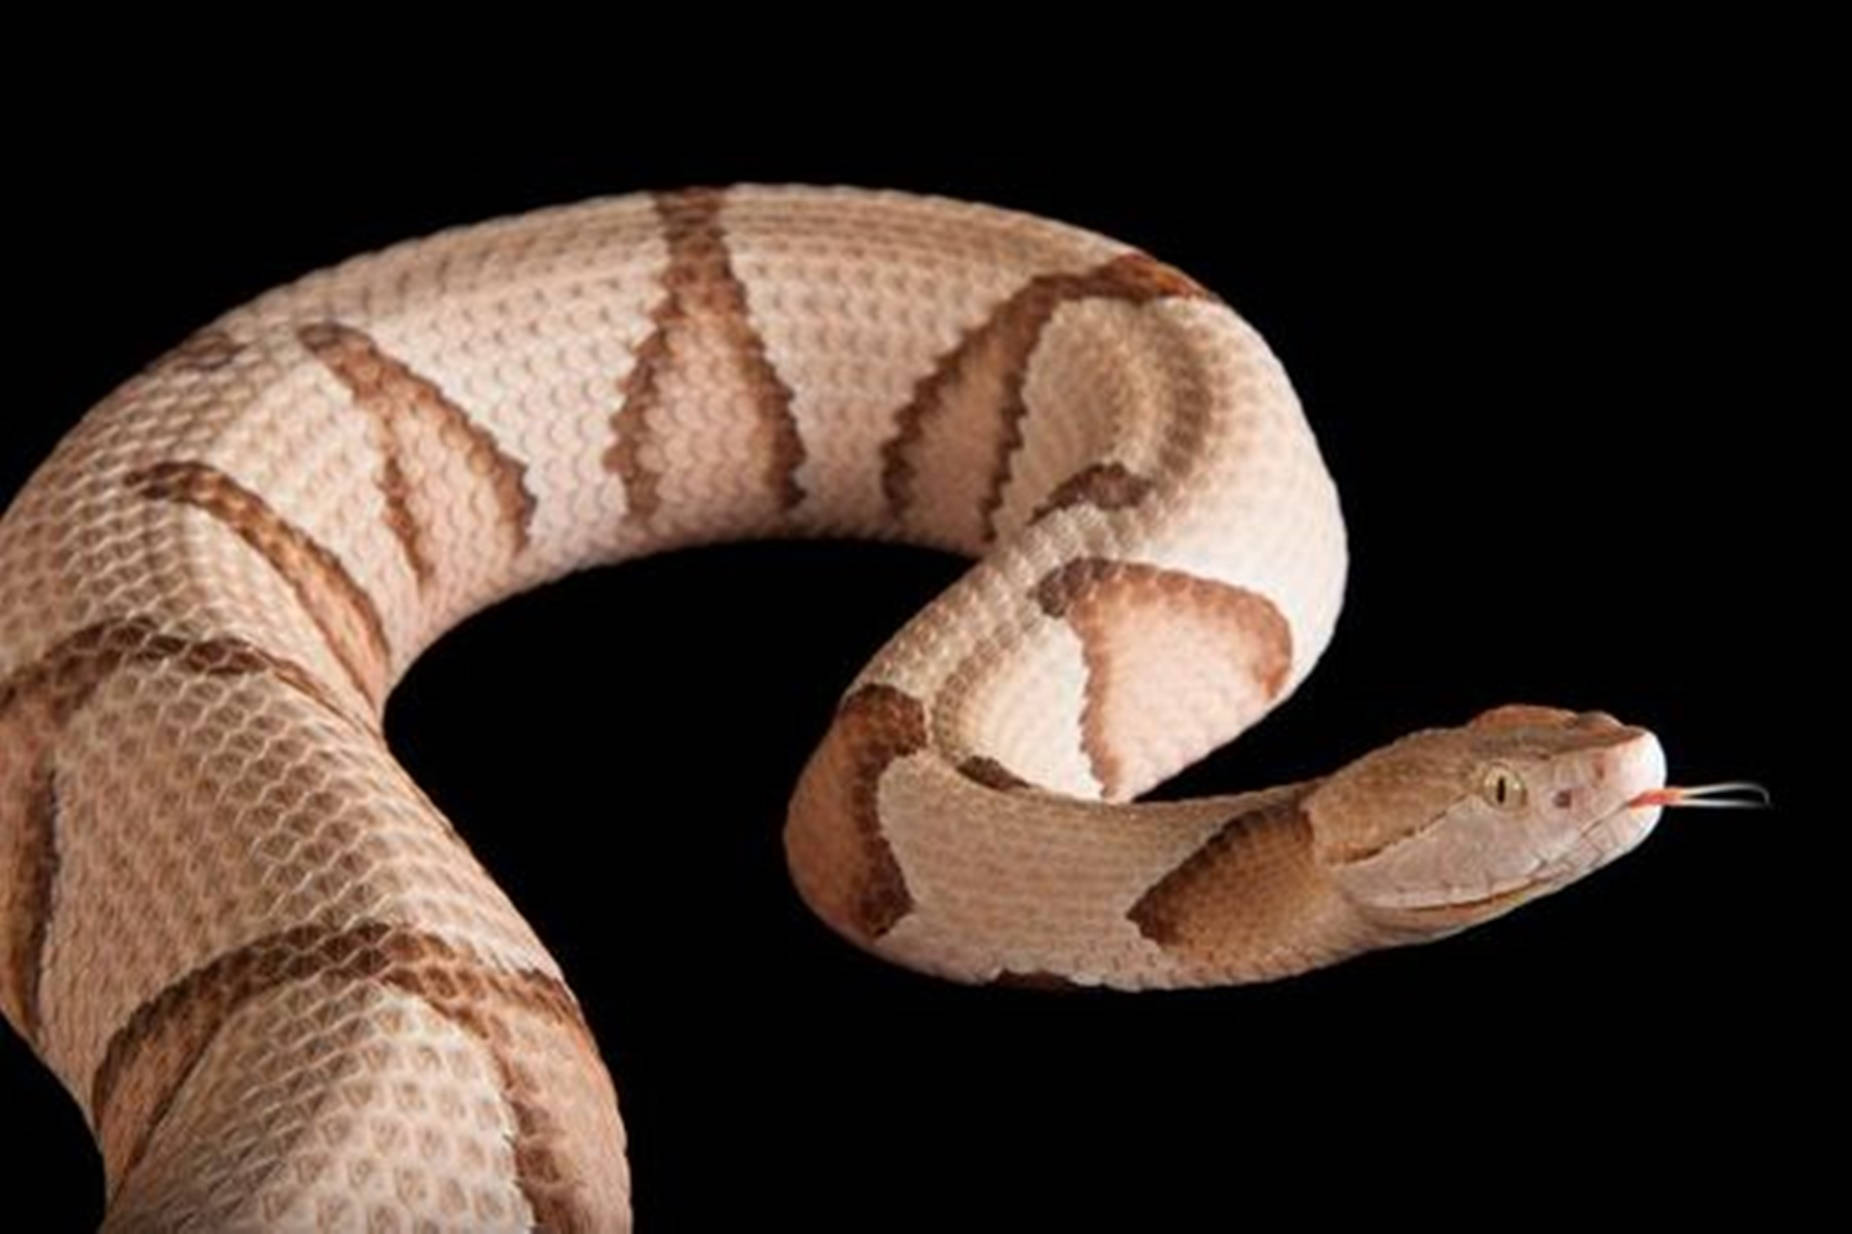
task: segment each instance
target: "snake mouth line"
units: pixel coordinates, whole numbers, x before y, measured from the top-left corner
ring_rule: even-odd
[[[1553,889],[1557,884],[1554,875],[1561,870],[1564,857],[1589,838],[1599,828],[1635,810],[1657,808],[1657,803],[1641,801],[1651,793],[1644,793],[1622,803],[1617,809],[1596,816],[1535,867],[1522,884],[1513,888],[1470,899],[1413,906],[1411,911],[1419,913],[1510,907]]]
[[[1473,899],[1414,906],[1411,911],[1418,913],[1436,913],[1449,911],[1468,910],[1514,906],[1540,889],[1546,880],[1531,880],[1516,888]]]

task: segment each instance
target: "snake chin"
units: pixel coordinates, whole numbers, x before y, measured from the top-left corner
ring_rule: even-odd
[[[1421,731],[1356,761],[1331,777],[1309,800],[1318,863],[1344,894],[1368,918],[1397,933],[1439,937],[1500,915],[1589,874],[1642,842],[1659,819],[1658,806],[1632,807],[1627,802],[1666,781],[1664,752],[1654,734],[1604,715],[1518,705],[1489,712],[1460,728]]]

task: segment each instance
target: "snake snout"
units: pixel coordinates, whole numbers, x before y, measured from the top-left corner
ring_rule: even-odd
[[[1655,734],[1646,729],[1631,729],[1627,740],[1594,752],[1593,773],[1598,784],[1611,786],[1605,797],[1611,792],[1617,808],[1658,811],[1656,805],[1633,806],[1634,800],[1666,784],[1667,766],[1664,751]]]

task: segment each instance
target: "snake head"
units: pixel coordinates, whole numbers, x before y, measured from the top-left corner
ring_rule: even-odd
[[[1659,817],[1666,768],[1662,748],[1653,733],[1602,714],[1514,704],[1483,713],[1462,727],[1419,731],[1350,763],[1327,780],[1306,801],[1318,864],[1368,917],[1389,928],[1439,936],[1485,921],[1573,881],[1632,849],[1649,834]]]

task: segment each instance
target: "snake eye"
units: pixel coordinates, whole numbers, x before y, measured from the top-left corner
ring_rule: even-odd
[[[1501,808],[1514,808],[1523,804],[1526,794],[1524,782],[1515,771],[1501,765],[1493,765],[1484,772],[1480,789],[1481,795],[1490,803]]]

